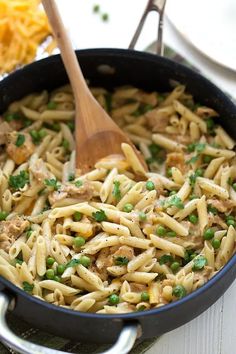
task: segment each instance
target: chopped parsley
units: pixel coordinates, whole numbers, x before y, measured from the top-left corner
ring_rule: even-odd
[[[197,162],[197,161],[199,157],[199,155],[196,155],[194,156],[185,162],[188,164],[192,164],[196,162]]]
[[[118,202],[121,198],[120,183],[119,181],[114,181],[113,184],[114,184],[114,188],[113,189],[112,194]]]
[[[68,181],[72,182],[70,181],[74,181],[75,178],[75,174],[71,173],[70,175],[69,173],[68,180]]]
[[[105,108],[108,113],[111,111],[112,107],[112,95],[109,93],[108,93],[104,95],[105,99]]]
[[[75,183],[75,186],[79,188],[80,187],[84,184],[83,183],[81,180],[77,180]]]
[[[92,214],[93,218],[98,222],[107,221],[107,217],[104,211],[102,210],[98,210],[100,211],[97,211],[93,213]]]
[[[44,183],[46,186],[51,187],[56,191],[59,189],[60,185],[59,185],[57,180],[55,179],[46,179],[45,178]]]
[[[198,153],[204,152],[202,151],[205,149],[206,145],[205,143],[192,143],[188,145],[187,148],[188,152],[192,152],[196,151]]]
[[[203,269],[206,264],[207,266],[207,260],[204,256],[201,256],[197,257],[194,259],[193,260],[194,265],[193,265],[192,269],[193,271],[197,271]]]
[[[162,256],[161,256],[159,261],[160,265],[162,265],[167,263],[171,263],[175,260],[174,259],[171,255],[166,255],[166,254]]]
[[[167,208],[173,206],[177,207],[179,209],[184,209],[184,205],[181,199],[176,195],[174,195],[167,199],[164,204],[164,208]]]
[[[34,284],[31,284],[25,281],[23,283],[23,290],[31,294],[33,290],[34,286]]]
[[[19,172],[21,173],[13,177],[13,175],[9,177],[9,185],[12,189],[17,190],[24,187],[28,182],[29,184],[29,175],[27,171],[24,170]]]
[[[78,259],[73,259],[67,263],[65,267],[66,269],[70,267],[75,267],[80,264],[80,260]]]
[[[122,256],[118,257],[115,259],[115,264],[119,266],[126,265],[128,264],[129,260],[127,257],[120,257]]]
[[[22,146],[24,144],[25,140],[25,136],[22,134],[18,134],[15,145],[18,147]]]
[[[207,207],[208,212],[212,213],[213,215],[217,215],[218,213],[218,212],[217,208],[213,207],[210,203]]]

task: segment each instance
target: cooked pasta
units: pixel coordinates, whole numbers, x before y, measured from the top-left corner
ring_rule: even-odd
[[[203,285],[225,265],[235,252],[236,232],[236,178],[234,141],[214,120],[218,114],[210,108],[195,106],[192,97],[185,93],[185,86],[176,87],[171,93],[148,93],[134,87],[119,87],[112,93],[100,88],[92,88],[93,94],[136,145],[146,160],[149,171],[145,171],[128,143],[121,146],[123,154],[108,156],[97,162],[93,170],[83,175],[75,168],[74,113],[74,102],[71,89],[68,85],[51,92],[34,93],[10,105],[0,120],[0,142],[2,146],[0,164],[0,275],[32,295],[58,306],[62,306],[78,311],[112,314],[146,310],[158,307],[179,299]]]

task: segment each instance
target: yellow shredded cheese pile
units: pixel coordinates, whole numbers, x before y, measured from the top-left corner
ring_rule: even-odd
[[[8,73],[20,65],[26,64],[34,60],[38,47],[52,32],[49,24],[46,15],[40,5],[41,0],[0,0],[0,74]],[[45,51],[51,52],[55,46],[55,41],[52,39]]]

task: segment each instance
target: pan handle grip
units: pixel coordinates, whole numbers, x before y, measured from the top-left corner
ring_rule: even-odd
[[[134,49],[135,46],[138,39],[140,35],[146,19],[148,15],[151,11],[156,11],[159,15],[158,27],[157,34],[156,49],[156,53],[161,56],[163,56],[164,52],[163,35],[163,22],[166,0],[149,0],[140,20],[129,46],[129,49]]]
[[[65,352],[52,349],[41,346],[27,341],[19,337],[11,331],[7,324],[6,319],[6,314],[8,309],[11,304],[11,300],[5,293],[1,292],[0,295],[0,340],[6,345],[13,349],[22,354],[68,354]],[[132,348],[138,335],[139,329],[139,325],[136,321],[136,323],[125,324],[115,344],[108,350],[100,354],[127,354]]]

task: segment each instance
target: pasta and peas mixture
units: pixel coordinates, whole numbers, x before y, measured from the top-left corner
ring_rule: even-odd
[[[177,86],[171,93],[161,94],[154,92],[148,93],[133,87],[121,87],[111,93],[101,88],[92,89],[93,94],[139,149],[147,161],[149,172],[145,172],[129,144],[122,144],[123,155],[109,156],[97,162],[92,171],[83,175],[75,168],[74,116],[75,112],[73,95],[70,86],[65,86],[50,93],[46,91],[28,96],[17,102],[12,103],[2,117],[0,123],[0,142],[1,146],[0,163],[0,275],[34,296],[53,304],[76,310],[110,314],[145,310],[161,306],[181,298],[203,285],[226,264],[235,251],[236,168],[235,163],[234,141],[215,121],[217,114],[213,109],[197,105],[185,90],[184,86]]]

